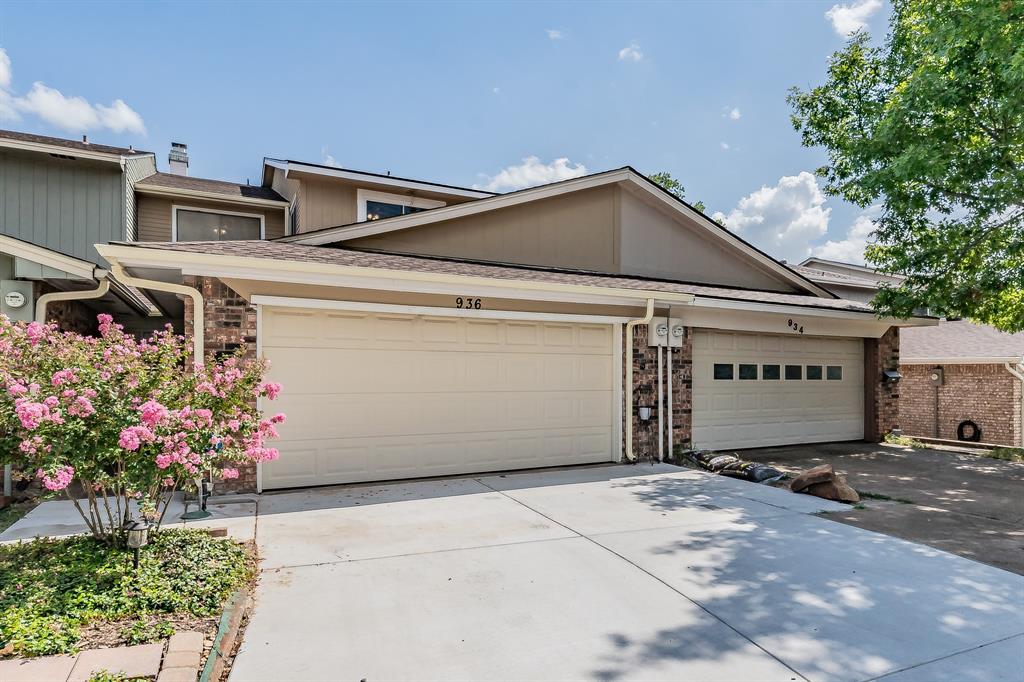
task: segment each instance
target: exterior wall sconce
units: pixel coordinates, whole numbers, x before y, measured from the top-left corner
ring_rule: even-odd
[[[649,421],[651,418],[652,408],[649,406],[640,406],[638,409],[638,415],[640,420],[645,421]]]
[[[883,379],[886,384],[893,385],[897,384],[902,378],[901,373],[895,370],[885,370],[883,373]]]

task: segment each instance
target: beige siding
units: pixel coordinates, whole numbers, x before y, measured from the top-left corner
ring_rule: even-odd
[[[329,227],[351,224],[357,221],[356,198],[356,187],[329,180],[321,180],[306,176],[301,181],[299,219],[299,231],[304,232]]]
[[[610,272],[617,271],[616,226],[616,188],[602,187],[436,224],[348,241],[352,246],[402,252]]]
[[[736,249],[718,240],[686,217],[654,205],[628,191],[621,191],[621,273],[737,287],[789,292],[798,291],[793,286],[745,256]]]
[[[144,178],[156,173],[156,166],[155,157],[150,155],[124,159],[124,177],[125,185],[127,241],[137,241],[138,223],[136,211],[136,195],[134,191],[134,184]]]
[[[139,194],[137,198],[138,241],[170,241],[172,237],[172,220],[171,215],[172,205],[242,213],[261,214],[265,215],[265,238],[272,239],[284,235],[284,212],[282,208],[266,209],[249,205],[206,201],[198,201],[182,198],[172,199]]]

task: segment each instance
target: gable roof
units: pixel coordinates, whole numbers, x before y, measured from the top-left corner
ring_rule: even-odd
[[[294,160],[283,160],[264,157],[264,185],[269,184],[268,168],[277,168],[285,170],[286,174],[292,171],[307,173],[348,180],[369,182],[378,185],[392,186],[398,189],[428,191],[473,199],[484,198],[497,195],[497,193],[476,189],[428,181],[411,179],[390,175]]]
[[[1024,362],[1024,332],[1010,334],[986,325],[978,324],[965,320],[948,321],[940,320],[937,326],[922,328],[908,328],[900,332],[900,362],[935,362],[942,361],[948,364],[955,364],[958,359],[962,362]]]
[[[788,266],[796,272],[804,276],[813,281],[828,284],[839,285],[859,288],[874,289],[878,289],[878,282],[873,279],[862,278],[831,271],[818,269],[809,266],[801,265]]]
[[[389,218],[327,228],[278,238],[279,241],[310,245],[334,244],[357,238],[413,228],[442,221],[469,216],[593,188],[618,183],[628,183],[644,192],[655,201],[688,217],[712,236],[739,250],[767,269],[800,288],[822,298],[838,298],[835,294],[785,265],[717,223],[685,201],[680,199],[631,167],[626,167],[456,204]]]
[[[152,155],[152,152],[137,150],[131,147],[127,148],[100,144],[90,142],[53,137],[9,130],[0,130],[0,147],[20,148],[25,150],[58,153],[65,151],[72,156],[93,157],[97,156],[118,157]]]
[[[247,185],[217,180],[185,176],[169,173],[157,172],[142,179],[135,183],[136,190],[144,193],[169,194],[184,196],[192,196],[215,197],[220,199],[250,203],[261,202],[272,202],[287,205],[287,201],[273,189],[268,187]]]

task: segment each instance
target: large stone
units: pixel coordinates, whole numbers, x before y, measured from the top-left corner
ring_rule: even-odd
[[[803,493],[812,495],[826,499],[836,500],[842,502],[855,503],[860,501],[860,497],[856,490],[847,484],[842,476],[836,475],[833,480],[815,483],[802,490]]]
[[[127,678],[155,678],[159,672],[163,649],[163,642],[153,644],[88,650],[81,652],[69,677],[67,682],[85,682],[96,672],[106,670],[112,673],[123,672]]]
[[[6,660],[0,661],[0,679],[4,682],[39,682],[45,680],[56,680],[62,682],[67,679],[75,664],[76,656],[60,655],[35,658]]]
[[[809,486],[820,483],[831,481],[835,479],[835,473],[831,464],[823,464],[804,471],[795,478],[790,485],[790,489],[795,492],[800,492]]]
[[[172,635],[168,643],[167,652],[169,654],[177,652],[194,652],[201,655],[204,645],[204,636],[202,632],[194,631],[181,631]]]

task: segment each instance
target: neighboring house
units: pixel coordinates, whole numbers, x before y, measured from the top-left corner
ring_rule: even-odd
[[[956,440],[973,432],[969,427],[959,428],[965,422],[971,422],[979,428],[981,442],[1024,447],[1024,333],[1008,334],[989,326],[962,320],[941,320],[937,326],[906,329],[901,337],[900,370],[903,376],[900,388],[900,426],[907,435]],[[896,277],[879,275],[868,267],[810,258],[794,269],[845,298],[853,298],[859,294],[865,301],[873,297],[881,280],[898,281]]]
[[[86,332],[96,331],[96,313],[109,312],[130,332],[145,333],[170,323],[181,331],[185,309],[178,295],[164,292],[143,293],[109,274],[94,245],[113,242],[275,238],[283,235],[288,218],[288,202],[270,188],[187,177],[188,159],[186,146],[175,142],[169,157],[172,173],[158,173],[155,155],[151,152],[10,131],[0,131],[0,311],[16,320],[35,320],[37,304],[41,298],[46,306],[46,320],[58,322],[63,328]],[[97,298],[70,298],[90,295],[95,290]]]
[[[878,319],[867,304],[843,299],[760,251],[628,167],[501,195],[465,188],[291,161],[265,159],[262,185],[287,201],[286,236],[277,240],[121,243],[97,247],[112,268],[149,280],[135,283],[151,295],[170,286],[188,285],[184,324],[207,353],[239,349],[271,361],[270,378],[285,385],[280,399],[266,408],[288,413],[280,434],[280,460],[246,470],[233,487],[252,490],[661,457],[682,446],[728,448],[880,438],[897,425],[898,391],[891,378],[899,363],[899,327],[935,321]]]

